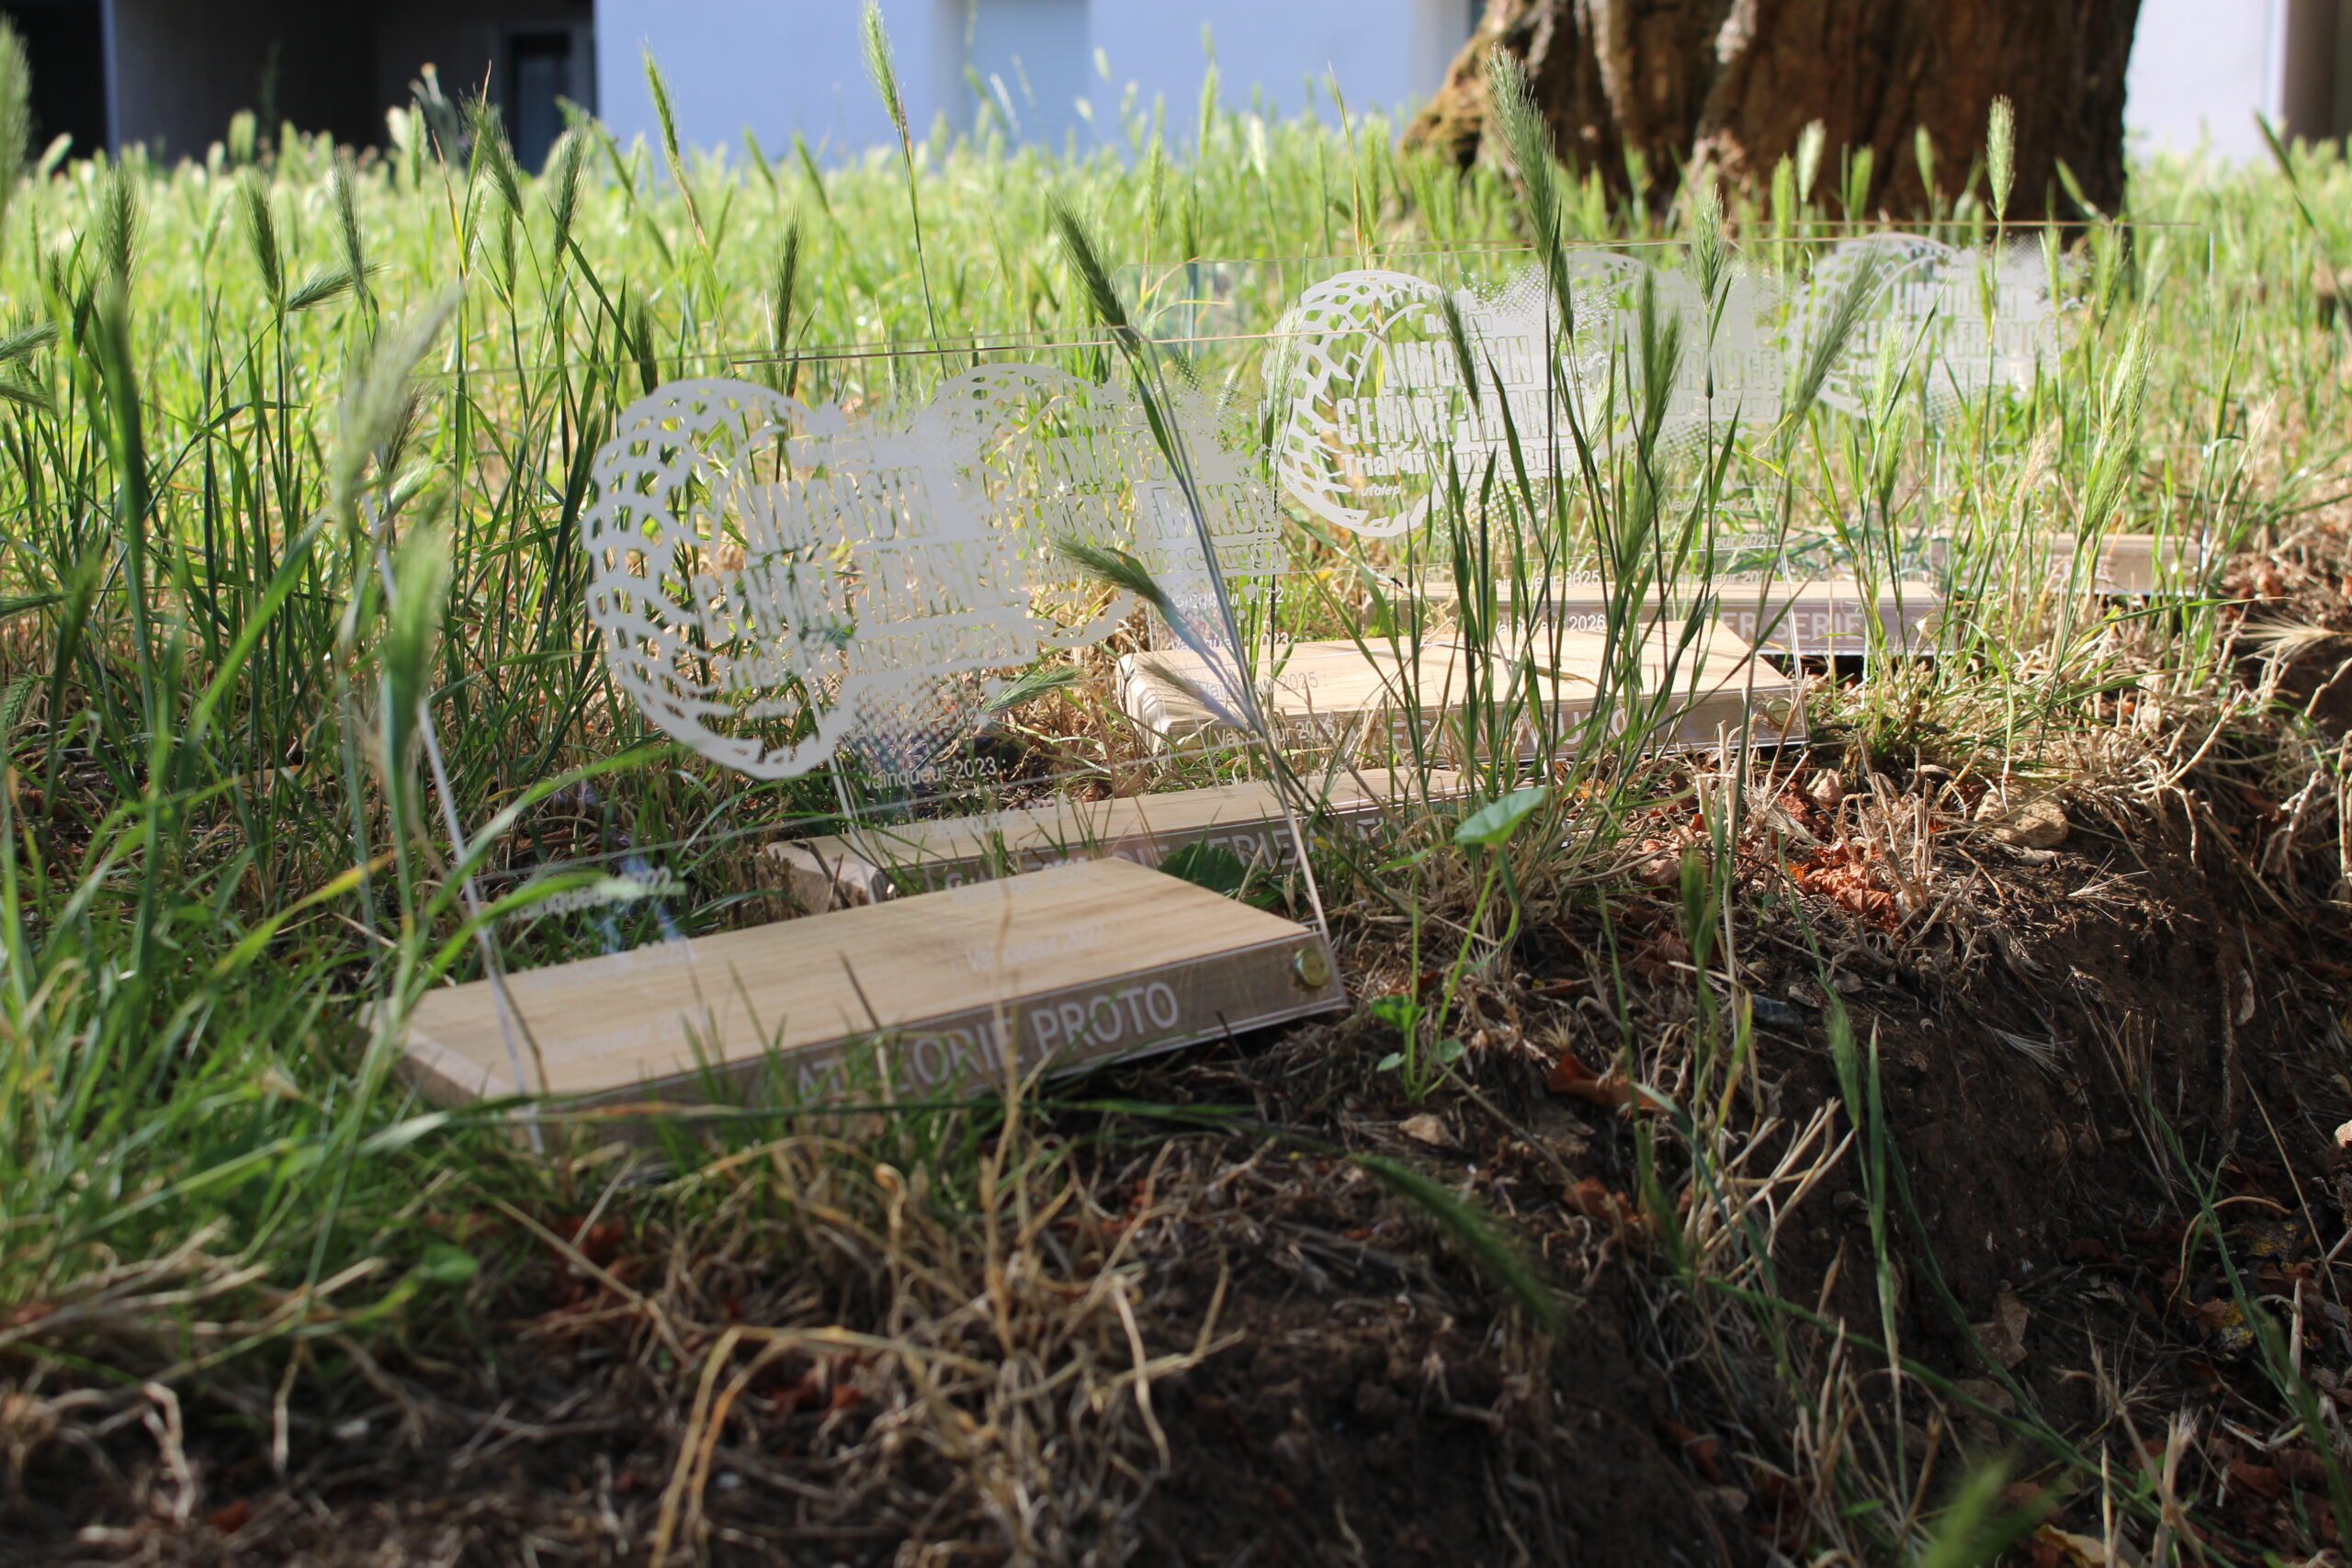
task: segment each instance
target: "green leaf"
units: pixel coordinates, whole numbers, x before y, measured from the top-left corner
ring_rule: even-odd
[[[430,694],[434,649],[447,606],[452,572],[448,538],[443,528],[429,526],[413,530],[400,544],[393,563],[394,593],[389,608],[381,657],[385,693],[384,736],[387,766],[396,772],[408,764],[408,742],[417,729],[423,704]]]
[[[1230,848],[1204,840],[1182,846],[1163,859],[1159,867],[1163,873],[1220,895],[1229,896],[1239,891],[1247,881],[1248,866]]]
[[[1532,785],[1515,791],[1488,804],[1459,823],[1453,839],[1457,847],[1495,849],[1506,844],[1531,815],[1542,807],[1550,794],[1547,785]]]
[[[38,321],[0,334],[0,365],[28,357],[36,351],[57,342],[61,333],[54,321]]]
[[[1375,1065],[1375,1070],[1383,1072],[1396,1071],[1403,1066],[1405,1059],[1403,1052],[1391,1052],[1380,1059]]]
[[[53,415],[56,412],[53,400],[45,389],[30,381],[13,377],[0,377],[0,401],[20,407],[36,413]]]
[[[1408,1032],[1420,1015],[1419,1001],[1405,994],[1396,993],[1383,996],[1374,999],[1369,1006],[1369,1010],[1374,1018],[1403,1032]]]
[[[328,302],[349,291],[356,280],[356,276],[347,267],[320,268],[311,274],[288,299],[286,308],[290,312],[300,312]]]
[[[991,714],[1001,714],[1043,695],[1069,687],[1080,680],[1080,672],[1073,664],[1041,664],[1017,677],[986,705],[986,710]]]
[[[2015,118],[2013,106],[2007,96],[1996,96],[1988,112],[1986,148],[1987,177],[1996,220],[2005,219],[2015,175]]]
[[[407,1147],[437,1132],[449,1123],[451,1117],[447,1111],[436,1111],[403,1120],[371,1135],[360,1147],[361,1156],[379,1156]]]
[[[462,1248],[446,1242],[437,1242],[428,1247],[413,1270],[415,1276],[428,1282],[448,1288],[459,1288],[471,1281],[479,1273],[480,1264],[473,1255]]]

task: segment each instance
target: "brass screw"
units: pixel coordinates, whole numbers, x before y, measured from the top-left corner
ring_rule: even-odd
[[[1320,945],[1299,949],[1295,954],[1291,967],[1295,980],[1301,987],[1309,990],[1319,990],[1329,984],[1331,975],[1329,958]]]

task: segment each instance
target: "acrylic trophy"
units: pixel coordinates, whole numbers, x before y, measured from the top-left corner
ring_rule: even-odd
[[[526,886],[585,881],[591,904],[502,932],[498,974],[426,994],[412,1014],[406,1048],[411,1075],[444,1102],[528,1092],[577,1107],[833,1106],[968,1095],[1299,1017],[1342,1003],[1294,802],[1246,744],[1211,771],[1157,763],[1110,721],[1114,644],[1134,640],[1148,612],[1215,668],[1236,645],[1208,543],[1216,531],[1262,527],[1263,484],[1221,494],[1222,517],[1201,515],[1206,487],[1144,416],[1136,389],[1102,375],[1102,344],[1033,344],[825,355],[661,386],[625,409],[594,461],[594,495],[582,518],[588,622],[620,707],[672,742],[675,762],[640,782],[621,849],[548,860],[516,873]],[[508,1042],[527,1039],[519,1085]]]
[[[1285,548],[1255,581],[1248,622],[1265,706],[1295,746],[1320,749],[1372,778],[1410,771],[1490,769],[1498,758],[1547,761],[1576,747],[1595,725],[1615,731],[1636,720],[1649,743],[1708,747],[1744,734],[1771,744],[1802,733],[1794,682],[1710,621],[1679,637],[1662,626],[1589,625],[1574,614],[1510,615],[1510,585],[1536,558],[1525,545],[1548,498],[1573,476],[1591,427],[1569,420],[1611,396],[1611,326],[1643,300],[1636,263],[1598,252],[1571,258],[1573,316],[1554,307],[1555,282],[1517,259],[1483,254],[1427,258],[1467,275],[1450,289],[1396,266],[1327,268],[1317,263],[1193,263],[1125,276],[1141,318],[1178,321],[1204,344],[1239,346],[1203,377],[1245,389],[1263,431],[1285,526]],[[1125,706],[1148,730],[1174,745],[1222,729],[1219,715],[1193,696],[1189,663],[1180,655],[1130,661]]]
[[[1733,720],[1727,698],[1796,734],[1792,660],[1878,654],[1929,656],[1951,645],[1949,597],[1984,592],[1985,575],[2114,595],[2181,581],[2199,553],[2176,539],[2007,529],[1997,561],[1958,495],[1962,476],[2050,417],[2060,363],[2091,334],[2087,304],[2132,238],[2112,227],[2010,237],[1839,231],[1710,246],[1660,243],[1568,246],[1553,266],[1523,252],[1476,250],[1132,269],[1127,287],[1204,339],[1248,342],[1253,325],[1281,349],[1263,392],[1278,491],[1293,526],[1292,581],[1358,580],[1386,586],[1292,636],[1268,660],[1304,682],[1365,683],[1361,656],[1331,645],[1331,621],[1413,610],[1415,648],[1385,660],[1409,674],[1457,626],[1488,648],[1520,626],[1521,666],[1570,679],[1615,664],[1622,687],[1676,667],[1690,712],[1662,734],[1688,745]],[[1826,482],[1788,483],[1800,467]],[[1996,454],[2030,472],[2022,449]]]

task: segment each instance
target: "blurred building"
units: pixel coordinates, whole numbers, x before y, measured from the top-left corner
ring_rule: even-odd
[[[2352,0],[2143,0],[2127,78],[2129,128],[2146,144],[2187,153],[2204,146],[2222,157],[2252,158],[2266,155],[2255,117],[2259,112],[2289,134],[2314,141],[2341,139],[2352,132]]]
[[[640,56],[650,47],[670,83],[681,134],[699,145],[733,145],[747,128],[772,149],[798,135],[824,157],[848,155],[890,140],[889,126],[864,72],[857,0],[0,0],[33,53],[40,139],[68,133],[78,149],[146,142],[171,155],[201,155],[240,108],[357,142],[381,141],[385,108],[408,101],[410,84],[427,62],[453,97],[483,87],[502,108],[522,161],[535,168],[561,126],[562,99],[601,112],[624,138],[654,128]],[[1164,105],[1176,137],[1190,127],[1212,42],[1226,102],[1332,113],[1326,84],[1336,76],[1352,109],[1398,109],[1432,90],[1484,7],[1484,0],[882,0],[912,124],[971,127],[984,101],[1018,138],[1058,147],[1123,146],[1121,104]],[[2352,0],[2144,0],[2130,73],[2129,121],[2145,143],[2258,156],[2257,112],[2309,139],[2352,132]]]
[[[910,119],[919,134],[937,118],[967,127],[984,93],[1029,141],[1119,143],[1117,107],[1131,83],[1144,106],[1162,98],[1178,131],[1193,115],[1210,36],[1227,102],[1246,104],[1256,91],[1279,108],[1331,107],[1317,84],[1334,73],[1353,107],[1397,108],[1431,93],[1485,8],[1484,0],[883,0]],[[880,144],[890,132],[860,60],[857,0],[596,0],[600,106],[621,135],[652,129],[639,56],[650,46],[671,84],[683,135],[706,145],[731,141],[748,126],[768,145],[799,133],[813,146],[838,152]],[[2312,141],[2352,133],[2352,0],[2143,0],[2129,78],[2128,122],[2143,144],[2245,158],[2263,154],[2256,114]]]
[[[941,118],[956,129],[970,127],[985,96],[1023,139],[1059,146],[1123,145],[1117,111],[1131,85],[1142,108],[1164,101],[1174,138],[1189,132],[1212,46],[1226,102],[1247,105],[1260,92],[1274,110],[1332,109],[1323,84],[1335,76],[1351,108],[1397,108],[1433,91],[1484,7],[1483,0],[882,0],[909,117],[918,136]],[[839,153],[887,141],[891,130],[863,68],[857,0],[598,0],[599,99],[622,136],[652,124],[640,53],[650,46],[673,90],[682,134],[699,143],[734,142],[747,126],[767,145],[800,135],[813,147]]]
[[[386,108],[408,103],[420,65],[432,62],[451,97],[484,85],[502,108],[519,153],[536,164],[562,126],[558,98],[594,104],[597,9],[594,0],[0,0],[0,10],[25,38],[33,68],[37,148],[60,133],[70,134],[76,151],[148,143],[169,156],[202,156],[240,109],[254,109],[269,130],[282,120],[359,144],[383,141]]]

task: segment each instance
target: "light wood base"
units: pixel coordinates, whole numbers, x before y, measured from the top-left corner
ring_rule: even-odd
[[[1718,622],[1764,652],[1793,657],[1863,656],[1871,650],[1871,614],[1874,611],[1885,649],[1898,654],[1925,655],[1937,651],[1936,632],[1946,604],[1940,592],[1926,581],[1907,580],[1881,584],[1874,594],[1866,594],[1857,580],[1847,577],[1767,585],[1732,582],[1718,587]]]
[[[1247,865],[1279,868],[1294,859],[1291,837],[1279,793],[1267,782],[1244,782],[1096,801],[1065,800],[978,817],[865,827],[853,833],[773,843],[764,852],[782,872],[796,903],[811,913],[873,903],[905,894],[935,891],[995,876],[1076,861],[1111,857],[1153,867],[1180,849],[1200,843],[1229,851]],[[1399,779],[1380,769],[1332,778],[1316,812],[1322,820],[1359,825],[1388,809],[1450,798],[1460,790],[1453,774],[1441,770],[1431,775],[1425,791],[1410,788],[1398,797]]]
[[[2110,535],[2102,539],[2088,584],[2094,593],[2114,598],[2143,598],[2193,589],[2199,575],[2201,552],[2193,541],[2180,535],[2165,536],[2161,548],[2155,535]],[[2079,546],[2071,536],[2051,536],[2028,540],[2018,547],[2033,561],[2046,561],[2048,580],[2061,588],[2070,581]],[[1949,552],[1949,541],[1939,538],[1931,542],[1928,557],[1931,566],[1941,567]]]
[[[1714,582],[1718,626],[1759,652],[1786,657],[1855,656],[1871,651],[1866,604],[1874,604],[1888,650],[1913,655],[1933,654],[1945,602],[1939,589],[1924,580],[1900,580],[1881,584],[1869,595],[1852,574],[1831,574],[1811,578],[1778,577],[1769,582],[1724,578]],[[1595,579],[1577,578],[1543,585],[1529,617],[1542,626],[1556,622],[1569,629],[1598,632],[1605,627],[1613,599],[1610,588]],[[1678,635],[1688,604],[1652,591],[1649,612]],[[1516,611],[1511,585],[1498,586],[1498,607]]]
[[[2157,536],[2144,535],[2110,536],[2102,541],[2093,584],[2098,592],[2126,597],[2143,597],[2173,590],[2173,585],[2192,583],[2199,568],[2199,553],[2181,536],[2166,536],[2160,549]]]
[[[1165,874],[1117,860],[1103,860],[510,975],[504,985],[532,1043],[521,1045],[530,1089],[578,1104],[689,1104],[739,1097],[749,1103],[860,1103],[983,1091],[1042,1066],[1053,1072],[1198,1042],[1344,1006],[1327,940],[1317,931]],[[447,1106],[515,1093],[492,987],[480,982],[429,992],[411,1015],[404,1067],[428,1098]]]
[[[1272,724],[1286,743],[1376,746],[1381,728],[1401,751],[1410,744],[1405,713],[1418,702],[1425,736],[1434,741],[1445,716],[1487,696],[1472,688],[1479,666],[1464,648],[1449,639],[1424,643],[1417,658],[1376,645],[1367,649],[1350,640],[1296,642],[1282,651],[1279,668],[1261,694]],[[1714,629],[1690,649],[1677,650],[1666,636],[1654,634],[1639,649],[1646,704],[1663,700],[1667,718],[1659,744],[1668,748],[1711,748],[1754,719],[1757,744],[1778,744],[1804,738],[1801,690],[1795,679],[1759,660],[1735,636]],[[1231,731],[1230,700],[1207,701],[1216,680],[1204,660],[1185,651],[1124,656],[1121,661],[1121,707],[1139,727],[1164,743],[1181,743]],[[1538,694],[1557,730],[1570,730],[1592,713],[1601,688],[1607,648],[1602,633],[1532,628]],[[1512,682],[1525,678],[1518,664],[1496,660],[1495,679]],[[1521,756],[1532,756],[1538,739],[1525,732],[1517,737]]]
[[[1762,652],[1781,655],[1851,655],[1868,651],[1861,587],[1851,572],[1825,572],[1806,577],[1804,567],[1791,566],[1767,585],[1744,577],[1718,577],[1713,583],[1722,626]],[[2103,538],[2086,586],[2097,595],[2114,598],[2145,598],[2193,588],[2201,561],[2199,547],[2185,536],[2128,534]],[[1939,584],[1925,578],[1906,578],[1881,585],[1874,597],[1889,649],[1910,655],[1932,655],[1937,649],[1936,629],[1946,605]],[[1578,577],[1545,583],[1535,598],[1571,628],[1600,629],[1610,597],[1596,578]],[[2019,547],[2028,567],[2038,565],[2053,585],[2063,587],[2071,580],[2078,547],[2072,537],[2053,536],[2028,540]],[[1917,570],[1940,572],[1950,558],[1950,539],[1937,536],[1927,540]],[[1459,597],[1452,579],[1432,577],[1419,591],[1430,604],[1451,604]],[[1515,586],[1506,580],[1497,583],[1498,607],[1514,609]],[[1682,609],[1679,602],[1666,611],[1670,625]]]

